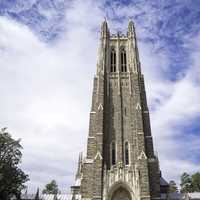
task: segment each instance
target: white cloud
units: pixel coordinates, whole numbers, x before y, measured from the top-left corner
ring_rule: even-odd
[[[24,147],[23,167],[29,174],[31,179],[30,186],[31,190],[43,185],[53,178],[57,180],[64,192],[73,182],[78,152],[86,149],[86,139],[88,131],[89,114],[92,88],[92,80],[96,67],[96,59],[99,36],[97,33],[100,23],[104,17],[102,2],[84,1],[77,0],[72,3],[66,14],[66,32],[56,44],[46,44],[41,41],[25,26],[0,16],[0,90],[1,94],[0,113],[1,126],[7,126],[15,138],[22,138],[22,143]],[[192,152],[196,154],[199,150],[199,138],[193,137],[184,139],[185,133],[181,133],[181,124],[192,124],[192,120],[196,119],[200,115],[199,92],[199,64],[198,64],[200,44],[198,44],[199,38],[192,40],[187,39],[186,44],[193,52],[191,56],[192,62],[183,76],[175,82],[169,80],[165,74],[170,62],[168,54],[164,51],[156,52],[153,45],[140,41],[139,46],[142,68],[145,75],[147,93],[150,106],[152,110],[151,114],[152,130],[155,145],[159,155],[161,168],[167,178],[177,180],[179,175],[184,171],[198,170],[199,163],[195,163],[183,155]],[[147,32],[144,26],[150,26],[157,16],[153,11],[148,13],[149,6],[142,7],[138,5],[140,9],[144,9],[148,16],[148,20],[143,24],[136,24],[137,35],[144,37]],[[121,8],[116,6],[117,12],[128,19],[127,13],[131,10],[138,15],[138,8],[128,7]],[[109,24],[112,30],[119,27],[125,27],[125,21],[117,23],[109,10],[112,19]],[[180,136],[182,140],[176,139]]]
[[[37,174],[39,168],[45,168],[47,172],[40,173],[40,181],[38,187],[46,183],[47,179],[51,179],[63,180],[62,188],[64,189],[66,183],[70,184],[73,180],[70,173],[74,172],[78,151],[82,151],[86,140],[86,136],[88,129],[90,101],[91,99],[92,74],[95,70],[95,59],[90,59],[90,57],[96,57],[96,46],[98,42],[95,36],[85,26],[70,29],[59,43],[55,45],[46,45],[41,41],[26,27],[2,17],[0,19],[0,31],[2,35],[0,41],[1,53],[0,68],[1,73],[0,77],[1,81],[1,111],[0,116],[1,122],[1,126],[7,126],[15,138],[22,138],[22,143],[24,147],[23,166],[26,171],[30,173],[31,183],[31,187],[36,188],[38,183]],[[49,170],[54,166],[56,173],[49,174]],[[66,181],[62,179],[65,175]],[[88,51],[86,55],[83,52]]]
[[[167,90],[166,93],[169,93],[168,98],[164,98],[161,104],[157,104],[156,110],[152,112],[152,128],[155,139],[156,146],[159,153],[160,163],[165,175],[169,179],[174,179],[179,181],[180,174],[185,171],[191,173],[199,170],[199,160],[197,159],[199,148],[200,141],[198,136],[200,132],[193,133],[194,135],[185,131],[183,127],[190,127],[195,126],[196,121],[200,116],[200,105],[199,101],[200,85],[196,83],[196,78],[198,78],[199,67],[198,66],[199,48],[195,49],[190,49],[191,53],[191,57],[192,61],[190,66],[188,66],[184,76],[175,82],[171,82],[172,88],[170,89],[167,85],[163,84],[161,88],[161,91]],[[190,40],[186,40],[188,46],[188,42],[194,48],[194,44]],[[154,95],[159,98],[159,92]],[[193,40],[197,41],[199,35]],[[200,46],[200,42],[199,45],[196,41],[196,45]]]

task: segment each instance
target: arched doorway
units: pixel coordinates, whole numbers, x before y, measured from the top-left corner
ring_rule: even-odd
[[[112,194],[111,200],[131,200],[131,196],[129,192],[129,191],[122,187],[119,187],[115,192],[114,190],[113,196]]]

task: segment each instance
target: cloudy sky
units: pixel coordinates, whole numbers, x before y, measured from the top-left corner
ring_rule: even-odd
[[[37,187],[42,187],[52,179],[56,179],[63,192],[69,192],[69,187],[74,181],[74,177],[79,152],[85,150],[88,130],[92,88],[92,80],[96,70],[96,58],[99,39],[99,31],[101,23],[106,16],[112,33],[116,33],[117,30],[125,33],[129,18],[134,21],[138,38],[141,63],[145,79],[148,101],[151,117],[152,131],[155,148],[158,154],[163,175],[168,181],[172,179],[178,182],[180,175],[185,171],[189,173],[200,171],[200,66],[200,0],[194,0],[106,0],[0,0],[0,127],[8,127],[8,131],[16,138],[21,138],[23,147],[23,158],[22,167],[30,177],[28,184],[29,190],[34,192]]]

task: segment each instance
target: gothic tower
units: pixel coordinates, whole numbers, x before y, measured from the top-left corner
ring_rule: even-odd
[[[91,110],[90,115],[88,143],[87,144],[87,156],[83,159],[80,155],[78,171],[76,177],[76,185],[72,187],[72,200],[76,199],[89,200],[116,200],[120,199],[133,200],[141,200],[160,199],[160,173],[158,160],[154,153],[150,124],[149,114],[146,97],[143,74],[141,72],[135,29],[133,22],[129,21],[127,35],[110,35],[108,24],[104,21],[101,27],[101,35],[97,66],[97,71],[94,79]]]

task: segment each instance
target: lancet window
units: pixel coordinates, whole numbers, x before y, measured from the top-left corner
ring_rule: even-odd
[[[112,165],[115,165],[116,163],[116,146],[115,142],[112,142],[111,145],[111,161]]]
[[[110,71],[112,72],[116,72],[116,52],[114,48],[112,48],[111,53],[110,59],[111,61],[111,66]]]
[[[121,50],[121,72],[127,72],[127,60],[126,51],[123,47]]]
[[[129,145],[127,141],[126,141],[124,146],[125,152],[124,150],[125,156],[125,165],[129,165]]]

